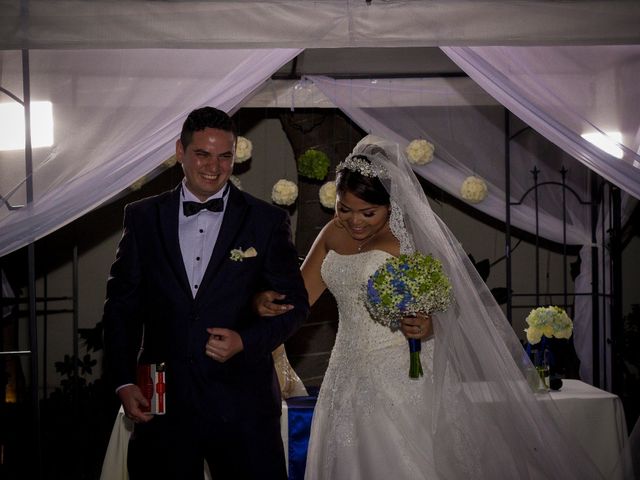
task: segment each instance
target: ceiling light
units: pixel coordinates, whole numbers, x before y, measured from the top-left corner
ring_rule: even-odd
[[[25,130],[24,107],[16,102],[9,103],[0,103],[0,150],[23,150],[25,146]],[[53,145],[53,126],[52,103],[48,101],[31,102],[31,140],[32,148],[47,147]]]
[[[593,133],[582,134],[582,138],[588,141],[602,150],[618,159],[622,159],[624,154],[622,149],[619,145],[622,141],[622,134],[619,132],[591,132]]]

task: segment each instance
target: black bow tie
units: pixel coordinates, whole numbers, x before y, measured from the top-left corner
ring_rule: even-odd
[[[183,201],[183,212],[186,217],[191,216],[196,214],[202,210],[206,209],[213,212],[222,212],[223,210],[224,202],[223,198],[215,198],[203,203],[192,201]]]

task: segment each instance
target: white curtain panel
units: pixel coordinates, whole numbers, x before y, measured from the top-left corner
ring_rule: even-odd
[[[517,121],[511,126],[510,156],[511,202],[519,202],[532,184],[531,169],[539,169],[538,182],[559,182],[559,169],[566,168],[566,183],[576,194],[566,195],[567,209],[562,212],[561,189],[544,187],[540,190],[537,226],[532,194],[527,195],[522,204],[513,207],[511,213],[512,225],[557,242],[565,241],[562,225],[562,215],[567,215],[566,243],[591,246],[590,206],[582,203],[590,201],[589,168],[636,197],[640,191],[640,158],[637,154],[640,128],[640,111],[636,108],[640,95],[635,79],[640,78],[640,48],[632,47],[488,47],[483,48],[447,48],[443,49],[479,86],[535,129],[518,130]],[[393,139],[405,145],[415,138],[425,138],[435,145],[435,158],[429,165],[414,166],[415,172],[453,195],[460,196],[459,188],[465,177],[472,174],[482,176],[490,187],[487,199],[474,207],[500,220],[505,220],[504,158],[505,154],[505,121],[500,107],[491,106],[465,79],[437,80],[430,86],[423,81],[418,85],[410,80],[337,80],[316,76],[311,78],[318,88],[366,131]],[[581,375],[587,381],[592,382],[591,314],[590,297],[578,296],[575,301],[575,345],[581,362]],[[582,256],[581,276],[576,280],[575,291],[590,292],[591,273],[590,249],[586,248]],[[598,133],[604,138],[614,138],[617,158],[582,137],[582,133]],[[410,94],[413,99],[418,94],[428,100],[414,107],[402,100]],[[624,210],[629,211],[636,202],[634,198],[623,195]],[[540,133],[563,150],[553,148],[536,133]],[[604,359],[607,353],[604,349],[599,354]],[[601,371],[602,378],[612,378]],[[611,328],[603,324],[604,333]]]
[[[550,140],[591,169],[636,198],[640,198],[640,108],[640,89],[637,82],[640,77],[640,45],[618,46],[516,47],[447,47],[441,49],[477,83],[503,105]],[[591,135],[610,143],[613,153],[608,153],[587,140],[582,135]]]
[[[52,102],[53,145],[33,149],[33,203],[27,204],[24,149],[0,151],[0,193],[10,205],[27,205],[16,210],[9,210],[7,203],[0,204],[0,257],[44,236],[95,208],[158,167],[175,152],[175,143],[186,115],[194,108],[211,105],[231,113],[278,69],[300,53],[298,49],[250,50],[39,50],[29,52],[31,102]],[[0,86],[22,99],[23,68],[20,51],[1,51],[0,56]],[[15,103],[9,96],[0,95],[0,103]]]
[[[442,50],[476,82],[501,103],[550,140],[588,167],[633,197],[623,196],[623,222],[640,197],[640,101],[640,45],[602,46],[524,47],[447,47]],[[592,382],[593,354],[600,355],[600,365],[608,365],[608,371],[601,371],[599,381],[605,388],[610,388],[611,374],[610,350],[604,341],[611,329],[611,318],[600,309],[601,352],[592,352],[592,316],[590,297],[578,296],[575,301],[575,322],[574,341],[581,363],[581,375],[584,380]],[[590,291],[592,276],[590,250],[583,248],[581,272],[575,283],[576,291]],[[582,135],[591,135],[604,142],[609,151],[597,147]],[[599,236],[597,242],[601,258],[603,247]],[[608,277],[609,271],[600,272],[600,279]],[[607,223],[608,219],[598,218],[599,226]]]

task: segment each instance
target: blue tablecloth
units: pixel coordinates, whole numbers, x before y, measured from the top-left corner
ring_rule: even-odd
[[[287,420],[287,444],[284,445],[287,449],[288,473],[289,480],[303,480],[305,470],[311,423],[316,400],[316,396],[306,396],[304,397],[293,397],[286,400],[287,410],[286,414]]]

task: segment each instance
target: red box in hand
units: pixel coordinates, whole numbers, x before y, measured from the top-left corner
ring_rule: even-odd
[[[143,411],[152,414],[165,414],[166,410],[165,393],[166,389],[165,376],[165,363],[158,364],[139,364],[137,370],[137,383],[149,404],[149,408]]]

